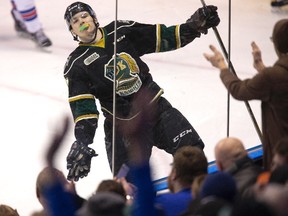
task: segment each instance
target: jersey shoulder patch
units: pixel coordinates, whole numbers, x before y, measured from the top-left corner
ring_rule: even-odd
[[[86,48],[80,47],[79,47],[75,49],[68,57],[64,66],[64,76],[66,76],[77,61],[78,60],[82,58],[84,57],[82,56],[86,56],[85,55],[89,50],[89,48],[85,47]]]

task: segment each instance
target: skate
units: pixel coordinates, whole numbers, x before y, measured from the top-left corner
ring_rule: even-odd
[[[18,35],[25,38],[29,38],[29,34],[23,22],[19,21],[16,17],[17,16],[15,12],[13,11],[15,10],[11,10],[11,14],[13,18],[14,22],[14,27]]]
[[[272,1],[271,4],[272,7],[281,7],[285,5],[288,5],[288,0],[283,0],[279,1],[279,0],[278,1],[276,0],[274,1]]]
[[[32,34],[30,34],[31,38],[38,46],[43,47],[47,47],[52,45],[52,43],[50,39],[45,35],[42,29],[41,29],[36,32]]]
[[[16,15],[12,9],[11,13],[14,21],[14,27],[16,31],[19,36],[24,38],[28,38],[35,42],[39,47],[47,47],[52,45],[52,43],[50,39],[45,35],[42,29],[38,30],[37,32],[33,33],[28,32],[23,22],[17,19]]]

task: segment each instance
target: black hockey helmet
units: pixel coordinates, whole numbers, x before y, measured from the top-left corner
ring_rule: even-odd
[[[96,15],[94,11],[89,5],[82,2],[75,2],[73,3],[67,7],[64,15],[64,19],[66,20],[67,25],[70,31],[71,29],[70,21],[73,16],[79,12],[86,11],[90,14],[90,16],[97,20]]]

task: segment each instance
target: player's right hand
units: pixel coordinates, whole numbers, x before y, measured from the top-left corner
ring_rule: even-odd
[[[69,153],[66,159],[67,161],[67,168],[69,171],[68,176],[67,174],[67,179],[71,181],[78,181],[80,177],[81,178],[86,177],[90,171],[91,161],[92,157],[97,156],[96,152],[91,148],[81,142],[75,141],[72,145]]]

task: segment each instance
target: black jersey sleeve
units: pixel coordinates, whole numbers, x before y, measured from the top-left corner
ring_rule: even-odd
[[[188,27],[188,25],[186,24],[167,26],[163,24],[144,24],[136,22],[128,21],[132,24],[126,26],[127,30],[127,34],[130,40],[137,49],[139,56],[150,53],[171,51],[182,47],[193,41],[195,38],[200,37],[200,33],[196,30]]]
[[[71,63],[66,63],[64,76],[66,80],[68,86],[69,102],[75,124],[74,132],[75,134],[76,140],[80,141],[85,144],[91,144],[93,141],[97,127],[99,113],[97,109],[96,102],[94,96],[90,92],[89,85],[90,87],[90,82],[87,77],[84,69],[79,66],[77,60],[72,61],[72,58],[70,58]]]

